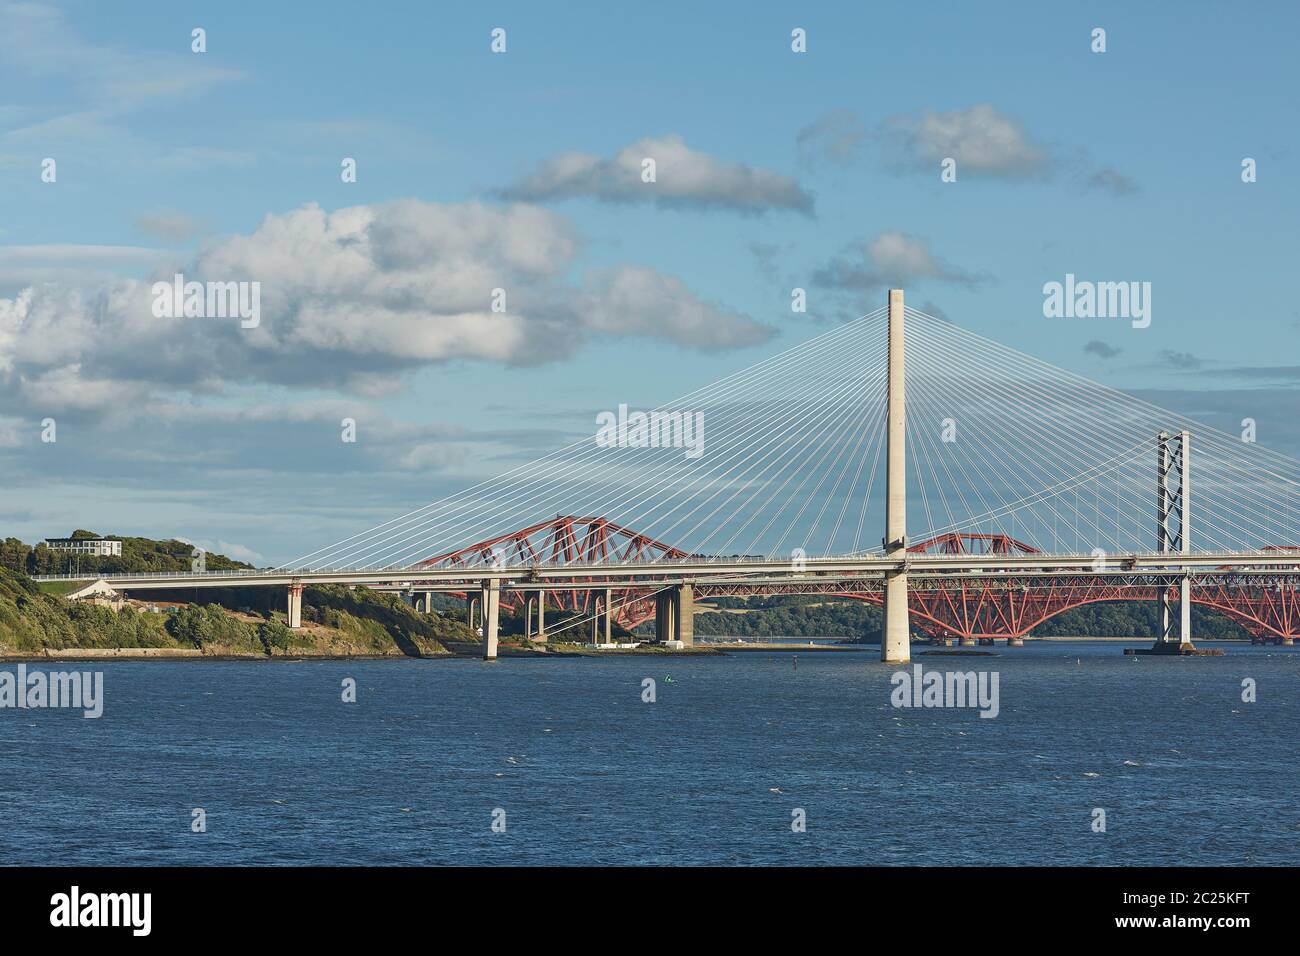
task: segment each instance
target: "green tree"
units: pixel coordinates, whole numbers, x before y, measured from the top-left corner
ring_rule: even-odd
[[[25,573],[27,569],[27,560],[32,549],[20,540],[13,537],[7,537],[0,544],[0,566],[15,572]]]
[[[202,649],[205,644],[212,643],[215,636],[214,625],[205,608],[197,605],[187,605],[169,617],[165,626],[169,635],[179,643],[186,644]]]
[[[276,648],[283,652],[289,649],[292,637],[292,632],[290,628],[279,620],[272,619],[259,624],[257,634],[268,655],[273,654]]]

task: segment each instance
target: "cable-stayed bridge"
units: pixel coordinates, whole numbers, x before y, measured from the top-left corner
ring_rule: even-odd
[[[1300,462],[1147,403],[905,306],[901,290],[892,290],[884,307],[654,410],[611,414],[599,433],[271,571],[106,577],[127,591],[185,587],[274,586],[287,588],[290,624],[299,625],[302,586],[319,582],[402,589],[421,597],[439,591],[467,595],[472,622],[481,622],[486,656],[494,657],[501,606],[524,613],[530,637],[545,637],[547,607],[579,613],[596,634],[654,618],[659,638],[690,643],[694,600],[710,596],[799,593],[846,596],[884,606],[883,660],[906,661],[912,629],[943,639],[1017,641],[1040,622],[1071,607],[1103,600],[1151,600],[1160,606],[1160,651],[1190,650],[1192,603],[1224,611],[1259,639],[1290,643],[1300,630]]]

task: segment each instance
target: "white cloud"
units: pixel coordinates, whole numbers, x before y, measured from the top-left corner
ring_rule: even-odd
[[[267,218],[250,234],[231,237],[206,249],[183,269],[187,281],[260,282],[261,322],[245,330],[236,319],[153,317],[151,279],[115,280],[90,290],[59,283],[35,285],[0,301],[0,395],[47,411],[138,403],[151,394],[216,392],[236,383],[261,383],[378,393],[399,384],[403,373],[422,365],[460,359],[529,366],[569,356],[591,337],[649,338],[705,351],[757,344],[774,330],[737,312],[702,302],[676,278],[630,264],[574,277],[582,240],[567,220],[547,210],[524,205],[441,204],[404,200],[326,212],[314,204]],[[493,289],[505,289],[506,312],[492,312]],[[155,272],[153,279],[171,280],[171,270]]]
[[[84,268],[87,264],[100,263],[116,265],[128,265],[136,267],[156,259],[167,251],[143,247],[84,244],[46,244],[44,245],[7,246],[0,247],[0,264],[11,266],[29,266],[45,264],[71,265],[77,268]]]
[[[0,60],[7,68],[35,77],[67,76],[76,82],[89,100],[112,109],[137,110],[151,103],[185,97],[242,77],[242,72],[204,62],[204,58],[189,54],[187,42],[182,53],[130,53],[85,41],[70,27],[58,7],[43,2],[0,2],[0,17],[5,27],[0,33]]]
[[[1103,167],[1086,174],[1082,178],[1083,189],[1105,192],[1118,196],[1127,195],[1138,191],[1138,186],[1131,178],[1111,167]]]
[[[928,164],[936,169],[941,160],[950,157],[956,160],[959,178],[963,173],[1006,178],[1033,178],[1045,175],[1050,164],[1047,150],[1030,139],[1019,121],[988,104],[979,104],[968,109],[945,112],[928,111],[916,116],[896,116],[885,122],[884,129],[887,140],[911,162]]]
[[[794,210],[810,216],[813,212],[813,199],[794,179],[760,168],[722,161],[688,147],[679,135],[642,138],[608,159],[580,153],[563,154],[546,162],[537,171],[503,191],[505,198],[533,201],[586,197],[614,203],[652,202],[663,206],[689,208],[718,208],[751,214],[775,210]],[[655,160],[655,182],[649,184],[642,179],[643,161],[648,158]]]
[[[175,257],[171,250],[134,246],[76,244],[0,245],[0,294],[43,283],[53,283],[81,287],[99,285],[115,277],[135,276],[148,272]]]
[[[121,50],[83,38],[59,9],[49,3],[0,1],[0,86],[24,80],[19,88],[30,94],[21,109],[5,109],[0,140],[0,171],[15,173],[31,169],[32,157],[71,157],[74,164],[101,172],[109,168],[186,168],[249,163],[253,153],[194,143],[202,133],[191,129],[185,146],[143,138],[130,130],[131,115],[192,100],[222,85],[243,79],[245,74],[189,52],[188,25],[172,47],[145,51]]]
[[[869,240],[850,244],[843,252],[814,273],[813,283],[821,287],[863,291],[911,285],[922,280],[934,280],[971,287],[983,281],[984,277],[965,271],[937,257],[924,239],[895,231],[886,231]]]
[[[823,161],[835,163],[843,163],[857,159],[868,136],[868,131],[860,116],[851,110],[840,109],[832,111],[800,130],[796,137],[796,142],[804,159],[816,163]]]
[[[1084,353],[1103,359],[1111,359],[1119,355],[1122,351],[1121,347],[1114,346],[1101,340],[1094,339],[1087,342],[1083,348]]]
[[[395,465],[402,470],[415,472],[442,471],[450,466],[464,463],[467,456],[464,448],[446,444],[424,442],[412,446],[398,457]]]
[[[802,156],[810,163],[847,164],[857,162],[869,143],[878,147],[880,164],[896,172],[938,178],[941,162],[955,159],[958,181],[981,178],[1026,182],[1066,181],[1075,189],[1124,196],[1139,191],[1138,183],[1112,166],[1094,166],[1085,148],[1064,149],[1037,142],[1018,119],[987,103],[945,112],[932,110],[890,117],[869,133],[859,115],[849,110],[833,110],[802,129],[796,139]]]
[[[0,448],[19,448],[23,443],[21,431],[32,424],[18,418],[6,416],[0,416]]]
[[[585,297],[587,314],[593,330],[606,334],[663,338],[705,352],[761,343],[769,337],[770,330],[735,312],[707,304],[697,299],[680,280],[648,268],[625,266],[594,274],[592,285]]]
[[[191,541],[181,538],[176,538],[187,544],[195,545],[209,553],[220,554],[232,559],[255,565],[263,564],[265,560],[262,554],[241,544],[219,540],[202,539]]]
[[[164,209],[142,214],[135,219],[135,229],[149,236],[173,243],[183,243],[197,235],[201,228],[198,222],[192,218],[176,211]]]
[[[33,408],[62,411],[106,412],[111,414],[114,409],[128,409],[147,397],[147,391],[136,383],[94,376],[85,372],[81,363],[75,362],[51,368],[23,378],[21,392],[26,405]]]

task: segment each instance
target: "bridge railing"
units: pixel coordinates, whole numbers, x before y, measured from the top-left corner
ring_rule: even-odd
[[[490,570],[528,572],[538,569],[627,567],[666,568],[719,564],[764,567],[799,564],[792,558],[775,559],[761,556],[686,555],[682,557],[637,558],[629,560],[576,560],[513,565],[506,563],[495,569],[489,564],[452,565],[435,568],[420,568],[410,565],[359,568],[307,569],[268,568],[202,571],[100,572],[31,576],[34,581],[82,581],[110,578],[121,581],[195,578],[239,580],[249,578],[308,576],[332,576],[345,577],[350,574],[410,573],[420,571],[466,571]],[[1044,554],[1032,556],[1048,563],[1053,559],[1070,562],[1095,559],[1108,568],[1121,563],[1139,563],[1146,559],[1169,559],[1171,555],[1156,553],[1109,553],[1103,556],[1080,552],[1072,554]],[[1210,554],[1226,557],[1258,556],[1260,568],[1288,568],[1300,565],[1300,557],[1292,558],[1287,551],[1234,550],[1236,551],[1189,552],[1189,558]],[[880,558],[881,554],[862,552],[849,555],[827,558],[807,557],[807,570],[814,573],[818,561]],[[1003,556],[979,554],[968,557],[996,559]],[[915,554],[910,559],[947,556]]]
[[[275,569],[243,569],[237,570],[205,571],[201,572],[181,571],[135,572],[116,572],[106,571],[76,574],[36,575],[30,576],[33,581],[66,581],[95,580],[101,578],[130,579],[150,579],[170,577],[189,578],[200,576],[207,577],[230,577],[265,576],[269,574],[288,574],[293,572],[280,572]]]

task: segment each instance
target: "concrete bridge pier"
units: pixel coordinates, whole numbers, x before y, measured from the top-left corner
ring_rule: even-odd
[[[301,614],[303,585],[289,585],[288,590],[287,611],[288,627],[295,629],[301,628]]]
[[[966,647],[976,646],[976,639],[972,637],[962,636],[959,640],[959,646]]]
[[[593,591],[590,598],[591,614],[591,644],[614,644],[614,613],[611,609],[613,592],[607,588],[602,591]]]
[[[693,646],[693,627],[694,603],[693,584],[683,583],[656,594],[656,637],[659,642],[679,641],[685,646]]]
[[[493,660],[497,658],[499,630],[500,598],[500,582],[493,579],[481,582],[480,600],[484,646],[484,660]]]
[[[1024,642],[1022,638],[1017,636],[1012,636],[1007,639],[1007,647],[1024,647]]]
[[[470,594],[466,599],[466,617],[467,625],[472,629],[478,627],[481,620],[476,623],[476,617],[481,618],[480,609],[481,608],[479,596]]]
[[[526,641],[544,643],[548,640],[545,629],[545,601],[544,592],[525,592],[523,610],[525,635]]]
[[[418,613],[427,614],[431,614],[433,610],[432,592],[425,591],[413,593],[413,609]]]
[[[663,591],[655,595],[655,629],[657,642],[663,643],[671,639],[672,624],[670,619],[672,611],[670,591]]]
[[[674,594],[676,639],[681,641],[685,646],[693,646],[694,593],[692,584],[685,583],[677,587]]]
[[[611,591],[607,589],[602,592],[590,591],[590,605],[592,609],[591,630],[591,644],[607,644],[612,643],[612,626],[610,606],[611,598]]]

